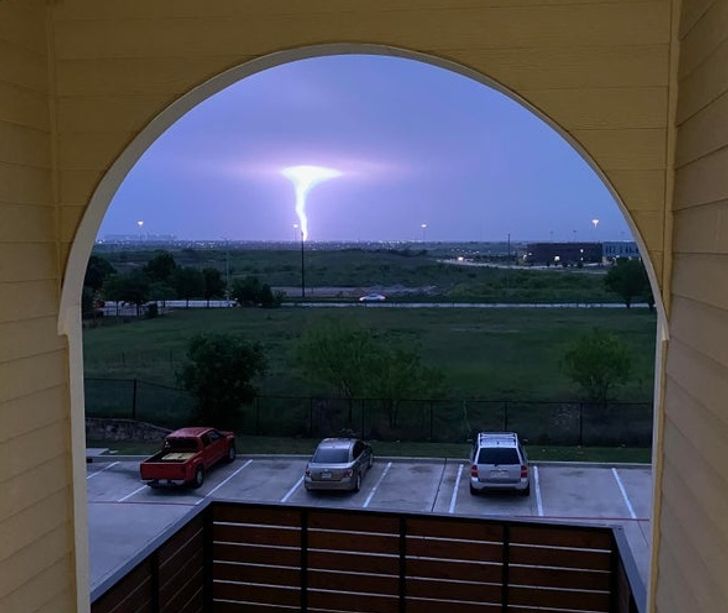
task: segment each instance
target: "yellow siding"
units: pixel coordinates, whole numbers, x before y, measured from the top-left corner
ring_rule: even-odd
[[[658,518],[661,531],[656,600],[660,611],[724,611],[728,597],[728,485],[728,412],[725,405],[728,389],[728,154],[728,1],[686,0],[683,4],[675,184],[673,299],[670,327],[671,336],[666,369],[664,459],[661,512]]]
[[[672,199],[671,55],[678,49],[671,41],[671,17],[676,0],[291,0],[126,0],[118,3],[93,0],[0,0],[0,255],[0,483],[10,495],[0,502],[0,611],[76,611],[74,575],[74,537],[69,442],[74,421],[69,413],[69,384],[78,385],[80,363],[75,353],[69,380],[67,342],[55,333],[62,274],[73,238],[89,246],[96,229],[75,235],[94,190],[119,155],[150,121],[186,93],[225,70],[276,51],[323,43],[371,43],[406,49],[453,61],[492,78],[544,113],[591,156],[623,200],[646,243],[659,278],[664,265],[667,293],[671,269],[674,297],[667,375],[663,490],[665,502],[660,511],[660,566],[655,603],[663,611],[710,610],[728,600],[721,577],[728,576],[725,554],[726,471],[718,465],[728,434],[723,406],[728,390],[728,287],[723,256],[727,252],[728,146],[728,0],[686,0],[682,3],[679,120],[675,193],[674,270],[671,248],[671,214],[665,202]],[[72,340],[77,348],[79,330],[71,326]],[[691,481],[688,468],[705,474]]]
[[[23,613],[71,602],[74,592],[72,561],[71,482],[65,340],[57,334],[59,283],[54,202],[52,195],[48,65],[44,1],[5,0],[0,7],[0,468],[0,612]]]

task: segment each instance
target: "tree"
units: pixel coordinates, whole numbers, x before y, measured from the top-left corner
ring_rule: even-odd
[[[388,341],[377,339],[372,332],[357,325],[335,322],[306,329],[296,349],[296,357],[299,365],[306,375],[314,381],[332,388],[347,400],[350,408],[350,418],[354,398],[367,396],[381,399],[388,414],[390,426],[396,426],[400,403],[405,398],[440,395],[444,389],[444,376],[439,370],[425,366],[422,362],[419,352],[407,347],[398,346]]]
[[[204,295],[205,289],[205,280],[201,271],[191,267],[177,267],[172,275],[172,283],[178,297],[186,300],[186,307],[189,307],[189,300],[193,298],[200,298]]]
[[[243,337],[230,335],[210,333],[195,336],[189,341],[187,353],[188,362],[178,374],[179,382],[197,399],[199,418],[202,423],[224,425],[233,421],[233,416],[240,406],[253,400],[259,391],[254,382],[266,372],[266,360],[260,345],[247,342]]]
[[[634,298],[641,297],[647,301],[651,308],[654,306],[654,300],[645,268],[641,261],[619,258],[616,263],[608,272],[604,280],[605,286],[608,290],[620,296],[623,300],[627,308],[630,308]]]
[[[149,291],[150,287],[149,280],[144,272],[140,270],[136,270],[125,274],[114,275],[109,278],[104,288],[106,297],[117,302],[117,315],[118,313],[118,303],[123,302],[134,304],[137,310],[137,316],[140,315],[141,306],[149,300]]]
[[[176,262],[171,253],[159,249],[152,258],[145,265],[144,270],[151,282],[159,282],[170,283],[173,274],[177,268]]]
[[[231,297],[241,306],[257,306],[259,302],[262,286],[258,278],[253,276],[248,276],[241,280],[240,279],[234,280],[231,290]]]
[[[166,282],[158,281],[150,283],[149,292],[150,299],[156,301],[161,301],[165,305],[167,300],[172,300],[177,297],[176,290]]]
[[[367,366],[376,348],[372,335],[361,327],[341,322],[326,322],[322,324],[306,329],[296,347],[296,360],[303,372],[314,381],[332,388],[350,402],[355,397],[364,395],[367,388]]]
[[[204,297],[207,301],[207,305],[209,308],[210,300],[216,298],[222,298],[225,296],[226,284],[221,275],[220,271],[215,268],[204,268],[202,272],[204,280]]]
[[[387,344],[380,342],[376,352],[368,359],[367,370],[366,395],[381,400],[388,415],[390,427],[396,427],[398,423],[399,410],[402,400],[409,398],[434,398],[444,395],[445,377],[441,370],[423,365],[420,352],[408,347]]]
[[[614,389],[630,380],[632,372],[632,356],[626,344],[615,335],[596,328],[592,333],[583,336],[577,341],[565,352],[563,360],[563,370],[569,378],[581,387],[588,400],[592,402],[605,403]]]
[[[84,280],[84,287],[89,287],[95,292],[100,291],[108,277],[116,273],[116,270],[110,262],[101,256],[92,255],[89,259]]]

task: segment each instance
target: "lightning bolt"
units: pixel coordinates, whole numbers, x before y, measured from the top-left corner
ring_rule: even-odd
[[[317,185],[322,182],[341,176],[341,172],[337,170],[325,167],[305,165],[284,168],[280,173],[293,183],[295,194],[295,211],[299,221],[303,241],[308,240],[308,219],[306,211],[306,207],[307,197],[310,191]]]

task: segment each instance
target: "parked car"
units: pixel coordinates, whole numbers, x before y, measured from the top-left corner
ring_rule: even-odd
[[[359,491],[363,477],[373,464],[372,448],[362,440],[353,438],[326,438],[320,442],[305,470],[304,486],[308,490],[344,490]]]
[[[385,296],[380,294],[372,293],[373,294],[368,294],[359,298],[359,302],[382,302],[386,300]]]
[[[163,483],[198,487],[203,484],[208,470],[221,461],[232,462],[236,456],[236,450],[234,433],[221,431],[208,427],[191,427],[177,430],[166,436],[161,450],[140,464],[141,480],[154,487]]]
[[[478,434],[474,443],[470,459],[470,491],[472,495],[487,490],[515,490],[526,496],[530,494],[530,481],[528,467],[528,459],[516,433],[510,432],[484,432]]]

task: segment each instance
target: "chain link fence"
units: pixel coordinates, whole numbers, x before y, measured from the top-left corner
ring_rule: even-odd
[[[464,442],[477,431],[515,431],[529,444],[576,446],[613,446],[650,447],[652,440],[652,402],[614,402],[595,404],[576,401],[537,401],[458,399],[408,399],[404,400],[298,396],[259,396],[251,404],[242,406],[227,425],[242,434],[299,437],[323,437],[352,432],[370,440],[398,441]],[[135,379],[109,379],[87,378],[85,382],[86,415],[90,417],[130,418],[172,428],[193,424],[196,419],[196,401],[186,390]]]

